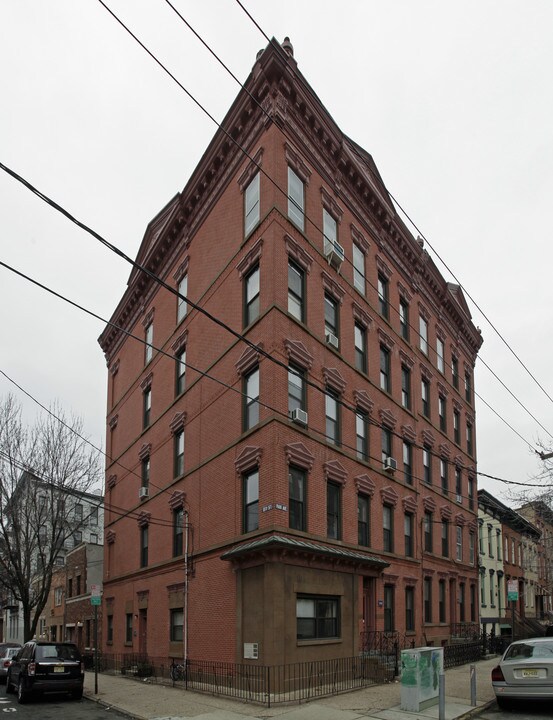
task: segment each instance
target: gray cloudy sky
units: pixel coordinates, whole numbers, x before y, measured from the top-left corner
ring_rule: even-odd
[[[552,397],[550,334],[553,246],[548,240],[549,214],[553,192],[553,42],[553,4],[550,0],[376,1],[281,0],[277,3],[243,0],[268,36],[291,37],[299,67],[343,131],[371,153],[388,187],[478,304]],[[134,258],[148,221],[184,186],[216,127],[117,24],[97,0],[1,0],[0,5],[0,160]],[[57,398],[67,409],[83,416],[91,440],[104,443],[106,365],[96,340],[104,326],[1,268],[2,316],[0,368],[45,405]],[[0,259],[108,319],[125,289],[130,267],[0,171]],[[476,366],[476,390],[526,441],[522,440],[479,400],[476,406],[479,471],[511,480],[528,481],[544,469],[525,443],[553,445],[552,403],[517,363],[477,308],[470,307],[484,335],[481,357],[544,426],[543,431],[481,363]],[[218,121],[223,117],[239,88],[162,0],[105,0]],[[243,82],[266,41],[234,0],[173,0],[177,8]],[[0,395],[15,391],[31,421],[37,409],[0,374]],[[505,498],[505,484],[479,478],[479,485]]]

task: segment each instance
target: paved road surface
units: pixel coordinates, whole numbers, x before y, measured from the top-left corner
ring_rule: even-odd
[[[15,695],[5,695],[5,687],[0,687],[0,720],[9,720],[10,716],[14,720],[123,720],[124,716],[116,712],[108,710],[96,703],[87,700],[77,701],[70,699],[64,695],[49,695],[39,700],[32,700],[20,706]]]
[[[513,704],[509,710],[500,710],[495,706],[481,715],[478,716],[480,720],[552,720],[553,716],[553,702],[545,703],[538,703],[518,702]]]

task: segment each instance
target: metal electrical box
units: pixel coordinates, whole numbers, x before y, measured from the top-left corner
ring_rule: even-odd
[[[439,677],[443,670],[443,660],[444,652],[442,647],[421,647],[401,651],[401,710],[405,711],[418,712],[439,702]]]

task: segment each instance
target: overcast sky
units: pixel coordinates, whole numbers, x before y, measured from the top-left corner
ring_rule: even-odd
[[[290,37],[300,69],[343,131],[372,154],[387,186],[474,300],[551,396],[551,314],[553,245],[549,240],[553,184],[553,3],[549,0],[378,1],[243,1],[268,36]],[[215,131],[215,126],[95,0],[0,0],[0,160],[134,258],[149,221],[186,182]],[[56,399],[69,411],[84,416],[86,432],[95,443],[104,445],[107,366],[96,340],[104,326],[0,267],[2,322],[0,369],[47,406]],[[125,289],[130,267],[0,170],[0,259],[108,319]],[[553,403],[520,366],[477,308],[471,304],[474,322],[483,330],[482,359],[536,419],[531,417],[481,362],[477,363],[475,390],[494,410],[477,400],[477,442],[479,471],[508,480],[533,483],[544,467],[530,448],[540,441],[553,448]],[[218,121],[222,119],[240,88],[162,0],[105,0]],[[266,40],[234,0],[174,0],[174,5],[243,83]],[[0,374],[0,396],[14,391],[32,422],[37,407]],[[505,483],[479,478],[479,485],[507,500]],[[453,275],[436,261],[447,280]]]

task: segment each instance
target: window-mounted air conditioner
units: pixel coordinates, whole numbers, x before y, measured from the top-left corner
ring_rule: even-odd
[[[304,426],[307,426],[308,422],[308,416],[307,412],[302,409],[297,408],[292,411],[291,416],[292,421],[297,424]]]
[[[339,348],[339,341],[337,337],[333,334],[331,333],[327,333],[326,336],[326,343],[337,349]]]
[[[328,263],[338,271],[339,271],[342,264],[345,258],[345,252],[343,247],[338,242],[330,240],[325,237],[324,242],[324,253]]]
[[[139,488],[139,499],[144,499],[149,497],[149,488],[144,486]]]
[[[387,472],[393,472],[398,469],[397,468],[397,461],[392,457],[387,457],[384,463],[383,464],[383,469]]]

